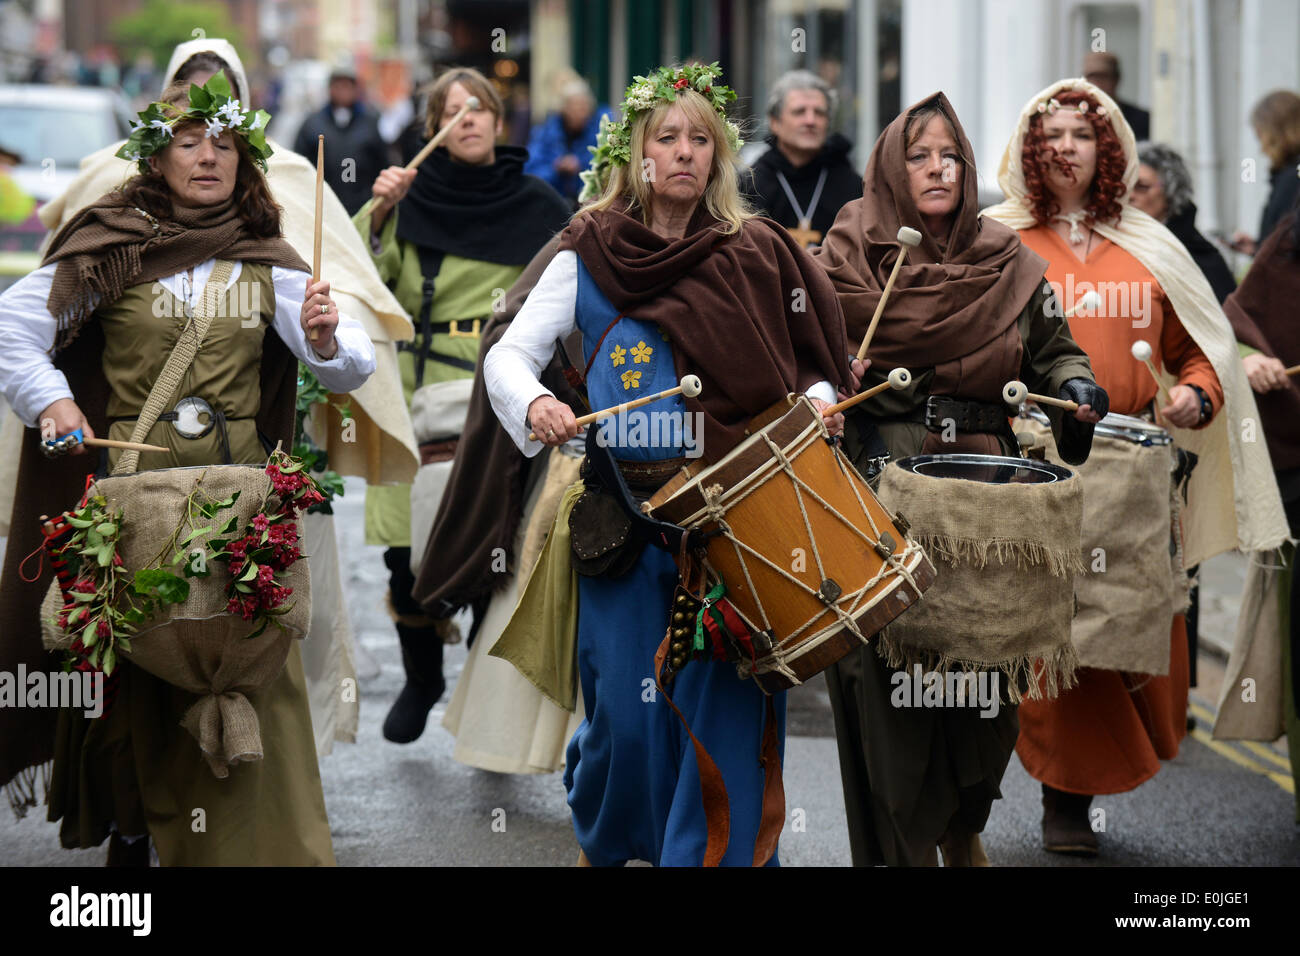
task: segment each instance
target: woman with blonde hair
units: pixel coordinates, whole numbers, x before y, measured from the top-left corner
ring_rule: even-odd
[[[680,469],[689,453],[717,462],[741,441],[750,420],[792,392],[805,392],[820,409],[834,401],[836,385],[852,386],[841,314],[829,281],[782,228],[749,212],[737,190],[738,129],[726,121],[726,104],[735,98],[715,64],[661,69],[629,87],[618,124],[605,121],[586,185],[586,205],[561,236],[559,250],[509,329],[485,359],[484,374],[492,404],[503,426],[527,456],[578,436],[574,410],[556,399],[537,379],[559,337],[581,331],[589,405],[599,409],[672,387],[688,372],[703,382],[699,398],[666,397],[589,431],[583,484],[566,493],[551,539],[568,530],[573,548],[548,548],[529,585],[556,573],[567,582],[569,558],[579,572],[576,661],[586,717],[569,743],[565,781],[576,834],[586,861],[603,866],[639,859],[662,865],[773,865],[784,813],[779,764],[784,735],[784,694],[768,698],[727,663],[700,657],[682,663],[668,689],[671,703],[656,688],[656,655],[662,658],[678,572],[674,559],[681,539],[653,541],[631,515],[619,529],[621,484],[643,501]],[[637,425],[667,418],[684,423],[668,438]]]
[[[1233,236],[1232,248],[1253,256],[1300,197],[1300,95],[1292,91],[1279,89],[1266,94],[1253,108],[1250,117],[1251,125],[1270,166],[1270,191],[1261,215],[1259,231],[1255,240],[1240,232]]]

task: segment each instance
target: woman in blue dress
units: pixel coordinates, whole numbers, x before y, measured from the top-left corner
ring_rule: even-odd
[[[737,192],[738,131],[725,118],[725,106],[736,94],[719,84],[717,64],[660,70],[629,87],[621,125],[605,124],[588,179],[588,203],[561,236],[559,251],[508,331],[484,362],[485,382],[498,418],[526,455],[577,436],[574,411],[537,381],[559,337],[581,331],[590,407],[603,408],[670,388],[685,374],[698,374],[704,388],[698,399],[664,398],[608,421],[600,434],[634,495],[643,500],[693,456],[716,462],[738,444],[750,419],[792,392],[805,392],[819,409],[835,402],[837,387],[853,385],[840,307],[825,276],[776,223],[752,215]],[[678,571],[672,555],[635,540],[602,574],[579,564],[578,673],[587,716],[569,743],[565,781],[583,862],[616,866],[634,858],[662,865],[773,865],[785,808],[777,765],[784,741],[784,694],[771,700],[727,663],[702,660],[686,664],[666,689],[684,718],[680,721],[656,686],[655,656],[667,629]],[[723,827],[705,811],[695,747],[683,724],[687,722],[721,774],[718,782],[705,765],[706,791],[725,787]],[[576,545],[586,530],[577,512],[570,526]],[[826,422],[837,432],[841,415]]]

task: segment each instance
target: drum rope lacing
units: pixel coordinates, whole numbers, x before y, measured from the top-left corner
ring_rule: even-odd
[[[707,517],[716,522],[736,550],[738,561],[763,620],[763,627],[758,627],[736,608],[745,623],[756,630],[772,631],[771,622],[753,580],[742,550],[796,586],[816,596],[820,593],[750,546],[739,540],[726,520],[727,511],[756,492],[762,483],[754,483],[723,505],[724,490],[718,484],[702,489]],[[820,578],[826,581],[826,572],[801,490],[808,494],[873,549],[879,540],[880,532],[854,481],[846,475],[855,497],[876,538],[872,539],[849,521],[809,485],[795,474],[790,457],[766,434],[761,434],[778,466],[791,481]],[[858,589],[838,601],[825,605],[838,623],[865,644],[870,638],[863,635],[852,615],[859,613],[859,603],[889,574],[899,574],[919,594],[919,588],[905,562],[923,550],[904,536],[905,548],[883,560],[879,571]],[[785,663],[783,653],[821,617],[820,612],[772,647],[771,663],[766,659],[753,665],[742,662],[742,666],[763,673],[777,671],[797,686],[802,683]],[[833,636],[839,628],[829,626],[799,645],[799,656],[808,653]],[[819,430],[814,426],[790,443],[792,447],[804,444],[803,439]],[[880,594],[867,603],[867,609],[888,595]],[[836,462],[843,472],[843,465],[837,452]],[[848,602],[848,613],[841,607]]]

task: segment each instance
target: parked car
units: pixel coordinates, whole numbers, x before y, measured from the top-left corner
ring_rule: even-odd
[[[21,163],[9,172],[19,186],[43,204],[62,193],[78,172],[80,161],[89,154],[128,136],[133,116],[124,97],[116,89],[32,84],[0,85],[0,145],[21,157]]]

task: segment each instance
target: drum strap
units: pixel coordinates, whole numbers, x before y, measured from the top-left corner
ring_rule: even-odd
[[[663,686],[662,673],[669,651],[670,633],[665,635],[655,654],[655,677],[657,688],[682,723],[693,744],[700,778],[702,800],[706,816],[707,840],[703,865],[707,867],[718,867],[727,850],[730,834],[729,801],[721,772]],[[760,825],[755,841],[753,863],[755,867],[764,866],[774,855],[784,823],[785,807],[782,766],[774,700],[769,694],[765,703],[765,723],[759,760],[764,772],[764,785]],[[683,579],[689,586],[694,564],[684,547],[678,564],[683,570]]]

